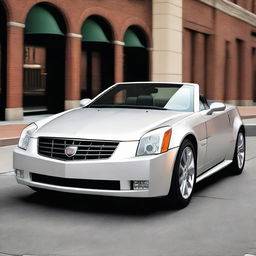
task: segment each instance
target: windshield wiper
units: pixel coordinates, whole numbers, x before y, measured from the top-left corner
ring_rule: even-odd
[[[164,110],[168,110],[165,108],[155,106],[151,106],[135,105],[113,105],[103,104],[101,105],[90,105],[87,107],[92,108],[125,108],[142,109],[147,109]]]

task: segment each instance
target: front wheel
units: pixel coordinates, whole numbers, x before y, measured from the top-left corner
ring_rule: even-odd
[[[176,208],[182,208],[186,207],[189,203],[191,199],[194,188],[196,176],[196,156],[194,147],[190,140],[185,139],[179,150],[174,167],[171,185],[170,191],[168,196],[167,196],[171,204]]]
[[[244,168],[245,162],[246,149],[245,142],[245,136],[243,131],[241,130],[239,130],[236,142],[235,150],[232,163],[229,167],[231,173],[235,175],[237,175],[241,174]]]

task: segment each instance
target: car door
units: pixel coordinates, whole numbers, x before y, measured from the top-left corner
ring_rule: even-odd
[[[226,111],[222,111],[214,112],[210,115],[207,114],[209,110],[205,110],[200,112],[201,113],[206,122],[207,144],[205,164],[205,170],[209,169],[225,160],[225,157],[229,146],[232,139],[232,134],[231,127],[228,115]]]

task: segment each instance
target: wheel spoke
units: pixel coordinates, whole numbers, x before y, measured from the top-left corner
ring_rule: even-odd
[[[243,162],[243,155],[241,154],[238,155],[239,159],[239,166],[242,166]]]
[[[188,189],[188,185],[186,180],[185,182],[184,191],[184,196],[189,195]]]
[[[241,152],[242,151],[243,153],[244,149],[244,145],[242,141],[239,145],[238,143],[238,151]]]
[[[187,151],[187,160],[186,167],[189,168],[189,167],[192,162],[192,152],[188,150]]]
[[[184,180],[184,172],[180,174],[179,179],[179,184],[181,185]]]
[[[192,161],[188,168],[188,174],[190,175],[194,175],[194,169],[195,165],[194,167],[194,161]]]
[[[188,188],[192,188],[193,184],[193,178],[191,177],[190,176],[187,182]]]
[[[181,190],[183,196],[184,198],[185,192],[185,185],[186,181],[184,180],[183,179]]]
[[[183,151],[183,155],[182,160],[183,158],[184,167],[186,167],[187,160],[187,156],[186,151]]]

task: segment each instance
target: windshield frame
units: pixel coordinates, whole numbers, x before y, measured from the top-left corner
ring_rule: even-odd
[[[178,83],[172,82],[173,83],[163,82],[121,82],[113,85],[108,88],[92,99],[90,103],[86,106],[83,108],[97,108],[97,106],[93,106],[94,102],[98,100],[116,87],[120,85],[127,85],[132,84],[130,85],[139,84],[157,85],[158,84],[162,86],[166,85],[166,87],[174,85],[173,86],[173,87],[178,86],[184,86],[182,85],[194,87],[193,88],[193,111],[186,111],[189,112],[198,112],[199,110],[199,100],[197,99],[199,96],[199,86],[198,84],[188,83],[182,83],[176,82]],[[173,111],[181,112],[182,111],[172,109],[162,108],[156,108],[148,106],[135,107],[134,105],[132,108],[132,105],[127,107],[123,106],[114,106],[112,105],[100,107],[100,105],[99,108],[122,108],[141,109],[154,109],[166,111],[166,110]]]

